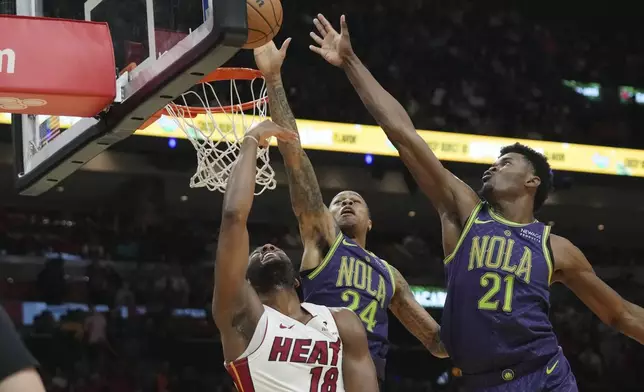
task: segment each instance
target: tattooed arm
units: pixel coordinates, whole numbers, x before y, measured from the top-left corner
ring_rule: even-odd
[[[299,223],[300,232],[304,247],[304,253],[300,270],[307,270],[316,268],[322,260],[326,250],[334,240],[337,233],[337,228],[333,217],[324,203],[319,185],[312,164],[303,149],[299,140],[284,142],[278,142],[278,148],[284,159],[293,209]],[[296,120],[289,106],[285,90],[282,81],[280,71],[290,40],[286,39],[279,51],[273,42],[255,50],[256,63],[266,78],[271,118],[276,123],[286,128],[297,130]]]
[[[449,356],[440,338],[440,326],[432,317],[415,299],[407,282],[398,270],[390,266],[393,272],[395,283],[395,292],[389,307],[392,312],[405,327],[410,332],[436,357],[441,358],[447,358]]]

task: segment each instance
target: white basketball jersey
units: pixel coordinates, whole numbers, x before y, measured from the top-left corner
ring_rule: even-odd
[[[313,317],[307,324],[303,324],[267,306],[262,316],[246,351],[235,361],[225,364],[226,369],[232,377],[239,392],[325,392],[329,391],[344,392],[342,367],[343,349],[337,326],[331,312],[327,307],[302,302],[302,307],[308,311]]]

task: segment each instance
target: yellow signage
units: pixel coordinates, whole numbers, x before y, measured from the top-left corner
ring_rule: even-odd
[[[440,160],[470,163],[491,164],[498,156],[501,147],[517,142],[525,144],[545,154],[549,159],[553,169],[577,172],[644,177],[644,150],[639,150],[531,140],[527,140],[433,131],[419,130],[418,132],[431,148]],[[306,149],[391,156],[398,156],[397,152],[380,128],[376,126],[304,120],[297,120],[302,145]],[[159,120],[146,129],[136,131],[136,135],[172,138],[186,138],[185,134],[173,119],[163,115]],[[230,134],[235,129],[240,135],[244,128],[253,121],[253,116],[228,116],[224,114],[216,114],[212,116],[224,134]],[[193,120],[194,125],[201,129],[213,129],[208,124],[208,117],[201,115]],[[61,116],[61,128],[70,127],[78,118],[66,118]],[[10,124],[10,115],[0,114],[0,123]],[[219,140],[223,137],[215,130],[210,137],[215,140]]]

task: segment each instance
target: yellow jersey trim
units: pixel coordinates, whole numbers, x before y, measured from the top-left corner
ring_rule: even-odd
[[[550,286],[552,281],[552,277],[554,266],[552,259],[548,246],[548,241],[551,230],[551,226],[545,225],[542,238],[542,243],[543,253],[547,264],[548,270],[548,285]]]
[[[536,218],[533,222],[532,222],[524,224],[518,223],[508,220],[495,212],[491,206],[488,210],[489,212],[491,217],[498,222],[504,224],[508,226],[517,227],[523,227],[531,224],[537,222]]]
[[[330,249],[325,257],[320,264],[312,272],[307,275],[308,278],[312,280],[318,275],[319,275],[329,262],[330,261],[341,242],[344,237],[341,231],[339,231],[337,236]]]
[[[475,206],[470,215],[465,225],[457,243],[454,249],[444,260],[444,264],[447,265],[453,258],[458,251],[462,243],[467,235],[473,224],[477,216],[483,205],[483,201],[479,201],[479,203]]]
[[[392,267],[386,260],[380,259],[385,265],[390,275],[391,282],[393,290],[392,297],[395,295],[396,291],[396,284],[395,277],[393,272]]]

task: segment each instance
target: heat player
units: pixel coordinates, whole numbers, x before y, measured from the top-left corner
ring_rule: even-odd
[[[550,233],[550,227],[536,220],[534,214],[546,200],[551,184],[551,172],[546,157],[519,143],[503,148],[499,158],[483,175],[482,199],[468,186],[445,169],[418,133],[403,107],[381,87],[352,51],[345,17],[341,17],[341,32],[337,33],[323,16],[319,15],[315,23],[321,36],[312,35],[317,45],[310,48],[332,64],[343,69],[365,105],[398,150],[401,158],[439,213],[442,225],[448,293],[443,315],[442,339],[453,361],[463,372],[463,389],[467,391],[577,391],[576,381],[559,347],[548,317],[549,305],[549,286],[554,282],[563,282],[604,322],[644,345],[644,309],[625,300],[595,275],[591,266],[580,250],[565,238]]]
[[[239,158],[230,176],[223,202],[222,220],[216,257],[214,294],[212,306],[214,319],[221,335],[226,368],[233,378],[239,392],[290,392],[313,391],[317,392],[340,391],[373,392],[377,387],[375,369],[370,357],[365,333],[358,317],[349,309],[336,309],[300,302],[296,290],[298,283],[293,265],[284,252],[269,243],[249,253],[249,240],[246,224],[254,196],[258,144],[264,145],[268,137],[275,136],[283,140],[296,137],[295,133],[283,129],[269,121],[265,121],[247,133],[243,141]]]
[[[296,141],[280,141],[278,145],[285,162],[293,208],[299,223],[304,250],[300,271],[302,278],[302,289],[305,301],[328,306],[346,306],[358,314],[366,329],[370,349],[380,380],[384,380],[386,355],[389,346],[387,309],[391,310],[404,326],[424,344],[437,357],[447,357],[446,351],[440,341],[438,324],[415,300],[406,281],[399,272],[385,261],[365,249],[367,233],[372,227],[368,208],[363,198],[356,192],[344,191],[334,197],[329,207],[325,206],[314,170],[300,143]],[[272,121],[290,129],[297,129],[297,124],[287,101],[280,70],[291,39],[287,39],[279,51],[273,42],[255,50],[256,63],[266,79]]]

